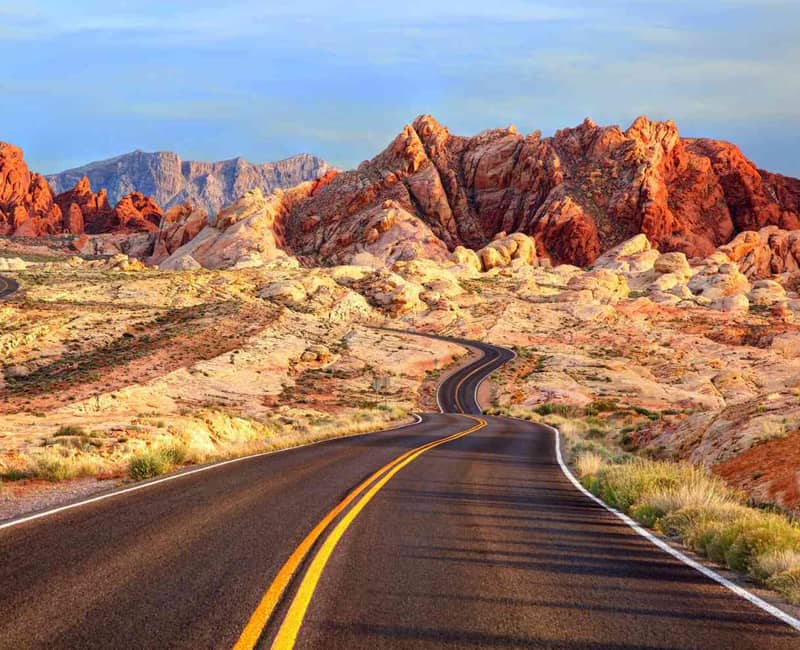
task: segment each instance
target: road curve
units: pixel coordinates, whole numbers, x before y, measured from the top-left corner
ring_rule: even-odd
[[[557,464],[552,430],[523,421],[459,415],[478,411],[474,392],[481,379],[513,354],[501,348],[470,343],[484,355],[443,382],[438,398],[443,410],[459,413],[425,414],[420,423],[401,429],[348,438],[223,465],[0,530],[0,648],[169,648],[266,647],[333,648],[798,648],[800,634],[660,550],[574,488]]]
[[[6,277],[0,275],[0,300],[3,300],[9,297],[18,291],[19,286],[16,280]]]

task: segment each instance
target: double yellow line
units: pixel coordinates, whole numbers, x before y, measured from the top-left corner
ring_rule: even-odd
[[[408,451],[380,468],[352,491],[317,524],[298,546],[282,567],[266,592],[234,646],[234,650],[249,650],[254,648],[293,577],[311,549],[334,519],[343,512],[355,501],[353,507],[341,518],[314,555],[284,618],[272,646],[273,650],[293,648],[309,604],[325,567],[336,546],[350,525],[369,502],[391,479],[395,474],[422,454],[438,446],[465,436],[486,426],[486,420],[471,416],[465,416],[477,422],[472,427],[425,444]]]
[[[460,400],[459,395],[462,386],[466,381],[479,372],[496,361],[497,357],[495,357],[478,366],[467,374],[457,383],[454,394],[454,401],[460,413],[465,413],[463,406]]]

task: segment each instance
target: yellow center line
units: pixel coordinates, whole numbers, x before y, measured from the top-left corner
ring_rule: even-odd
[[[305,615],[322,573],[336,546],[352,522],[369,502],[396,473],[426,451],[452,440],[465,436],[486,426],[487,422],[483,419],[467,416],[479,423],[468,429],[415,450],[411,455],[395,465],[363,495],[355,505],[345,514],[326,539],[312,560],[272,645],[272,650],[289,650],[293,648]]]
[[[464,409],[459,397],[459,393],[461,388],[465,381],[466,381],[474,375],[497,359],[492,359],[474,369],[460,380],[457,385],[455,391],[455,399],[456,405],[460,412],[464,414]]]
[[[265,627],[292,578],[310,550],[331,522],[375,480],[385,472],[397,466],[405,461],[410,462],[411,455],[415,457],[428,449],[466,434],[464,431],[430,442],[408,451],[383,466],[355,488],[315,526],[297,547],[281,568],[259,603],[234,646],[234,650],[249,650],[254,648]],[[475,430],[474,426],[468,432]]]

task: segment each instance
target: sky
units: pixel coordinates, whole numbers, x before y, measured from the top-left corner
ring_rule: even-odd
[[[545,136],[590,117],[598,123],[628,125],[638,115],[675,120],[682,134],[735,141],[761,167],[800,177],[800,0],[602,0],[529,2],[520,0],[406,0],[399,2],[304,0],[299,2],[194,0],[177,2],[94,0],[0,0],[0,139],[23,147],[30,168],[46,174],[136,149],[177,151],[184,159],[218,160],[241,156],[256,163],[277,160],[301,152],[314,153],[345,169],[377,154],[417,114],[430,113],[457,135],[514,124],[524,133],[540,129]]]

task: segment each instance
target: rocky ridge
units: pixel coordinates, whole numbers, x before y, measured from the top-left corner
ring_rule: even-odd
[[[164,215],[159,205],[150,197],[137,192],[124,196],[112,207],[105,189],[93,193],[88,178],[80,178],[73,188],[54,196],[44,177],[29,170],[23,158],[22,150],[6,143],[0,143],[0,235],[23,237],[38,237],[46,235],[154,232],[158,230]]]
[[[309,154],[302,154],[276,162],[253,164],[240,157],[229,160],[212,162],[184,161],[174,152],[149,152],[137,151],[47,176],[47,180],[55,193],[62,193],[71,188],[83,178],[88,178],[92,187],[105,189],[110,202],[116,202],[126,195],[138,192],[151,197],[165,209],[187,203],[203,209],[212,216],[247,192],[257,188],[268,194],[277,189],[287,188],[324,175],[331,167],[324,161]]]
[[[422,116],[406,127],[386,150],[357,169],[328,176],[307,191],[284,195],[285,243],[296,256],[334,264],[363,252],[391,261],[422,256],[436,258],[460,245],[479,250],[500,233],[522,232],[535,238],[539,255],[549,256],[554,262],[590,265],[605,251],[642,232],[662,252],[678,251],[702,259],[743,231],[771,225],[789,230],[800,229],[800,181],[759,170],[733,145],[718,141],[681,138],[674,122],[654,122],[640,116],[625,132],[616,126],[601,127],[589,120],[544,139],[539,132],[524,137],[514,127],[486,131],[473,137],[455,136],[430,116]]]

